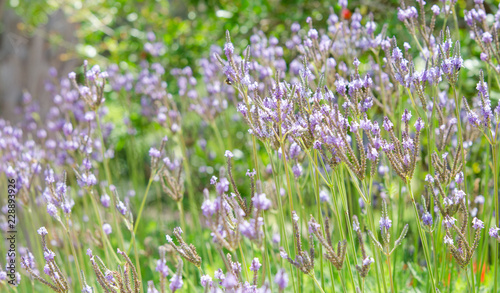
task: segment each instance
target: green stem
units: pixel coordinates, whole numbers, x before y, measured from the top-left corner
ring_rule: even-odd
[[[99,133],[101,144],[102,158],[106,176],[106,178],[108,182],[108,186],[111,186],[113,183],[110,170],[109,167],[109,161],[105,154],[106,150],[106,148],[102,131],[99,115],[99,114],[96,108],[95,112],[97,125]],[[120,241],[121,246],[125,249],[124,239],[118,220],[118,216],[117,216],[115,208],[112,208],[112,212],[115,226],[116,231],[117,230]]]
[[[179,210],[179,213],[181,225],[183,231],[186,231],[186,226],[184,216],[184,211],[182,203],[182,200],[180,200],[176,202]]]
[[[391,260],[390,255],[387,255],[387,259],[388,267],[389,277],[391,288],[391,292],[394,293],[396,292],[394,286],[393,278],[392,273],[391,264]]]
[[[498,172],[498,146],[497,139],[495,136],[494,145],[492,146],[493,156],[494,190],[495,212],[495,227],[498,227],[500,221],[499,208],[498,180],[499,175]],[[494,292],[498,292],[498,265],[499,247],[499,243],[495,240],[494,267]]]
[[[312,277],[314,281],[319,289],[321,293],[325,293],[325,292],[314,275],[311,275],[311,279]]]
[[[183,163],[186,176],[185,176],[188,189],[189,205],[193,221],[193,225],[196,229],[197,232],[201,233],[201,227],[200,223],[199,218],[198,206],[196,202],[194,188],[192,180],[193,173],[191,171],[190,165],[188,160],[186,144],[182,132],[178,136],[180,141],[183,157]]]
[[[80,288],[84,289],[83,288],[83,283],[81,275],[80,271],[81,272],[82,271],[79,263],[78,256],[75,249],[69,230],[69,221],[67,217],[66,220],[66,226],[65,228],[72,254],[73,254],[75,262],[77,269],[77,273],[80,286]]]
[[[141,218],[149,192],[149,190],[156,175],[156,171],[154,171],[151,175],[143,197],[138,214],[137,218],[136,218],[134,227],[133,231],[134,235],[136,234]]]
[[[239,244],[239,250],[242,260],[244,269],[243,267],[243,269],[245,273],[246,278],[248,282],[252,282],[251,281],[249,278],[248,271],[248,266],[247,268],[245,257],[242,249],[241,242]]]
[[[420,222],[418,211],[414,197],[412,192],[410,179],[407,178],[407,185],[411,198],[414,209],[417,227],[419,234],[422,243],[427,266],[431,280],[431,284],[433,289],[433,292],[436,292],[436,287],[432,269],[432,266],[429,254],[429,251],[425,234],[422,230],[421,225],[421,220]]]

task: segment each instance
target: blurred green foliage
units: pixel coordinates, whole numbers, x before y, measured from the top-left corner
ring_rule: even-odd
[[[134,67],[147,56],[143,49],[143,45],[147,40],[147,32],[152,31],[167,47],[162,61],[171,68],[192,65],[202,56],[206,56],[212,44],[222,45],[224,41],[224,34],[227,29],[235,37],[236,45],[243,47],[247,44],[248,38],[254,30],[261,30],[268,34],[285,37],[290,26],[295,20],[304,24],[306,17],[311,16],[315,23],[325,23],[329,15],[331,6],[336,4],[329,1],[292,0],[288,1],[264,0],[253,1],[249,0],[238,1],[218,0],[201,1],[197,0],[181,1],[133,1],[125,0],[105,1],[101,0],[79,1],[50,1],[12,0],[8,3],[24,19],[28,32],[34,32],[34,28],[48,20],[48,15],[58,9],[63,9],[71,22],[79,23],[79,28],[76,32],[80,42],[75,51],[81,58],[98,59],[99,63],[104,62],[118,63],[123,67]],[[375,1],[363,0],[353,2],[352,6],[361,5],[362,13],[374,13],[375,19],[384,18],[384,9],[395,10],[399,3],[395,0]]]
[[[65,0],[61,1],[11,0],[7,3],[24,19],[27,33],[34,33],[34,28],[48,21],[48,15],[59,9],[63,10],[70,21],[80,24],[76,33],[81,43],[76,46],[75,53],[82,58],[94,59],[101,64],[106,63],[117,63],[126,69],[137,66],[141,60],[148,58],[142,46],[147,40],[147,32],[151,31],[166,45],[166,51],[161,60],[168,68],[181,67],[196,64],[196,60],[207,55],[212,44],[223,45],[225,31],[229,30],[237,46],[244,47],[253,31],[258,30],[281,37],[286,37],[291,24],[295,21],[305,24],[306,17],[311,16],[320,28],[325,23],[332,7],[338,11],[335,1],[326,1],[292,0],[288,1],[268,0],[244,0],[240,1],[218,0],[159,1],[101,0],[77,1]],[[397,19],[395,12],[390,14],[391,19],[387,19],[387,11],[396,11],[400,2],[396,0],[358,0],[349,2],[349,7],[359,7],[362,14],[372,13],[375,20],[383,20],[392,29],[387,33],[390,36],[405,28]],[[459,12],[472,5],[464,0],[458,1]],[[489,0],[486,7],[493,6],[496,0]]]

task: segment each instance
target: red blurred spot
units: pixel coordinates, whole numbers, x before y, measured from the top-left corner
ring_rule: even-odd
[[[342,17],[347,20],[349,20],[350,19],[352,15],[351,11],[345,8],[343,8],[341,14],[342,12]]]
[[[485,276],[487,269],[488,271],[487,264],[483,264],[481,272],[480,282],[483,283],[484,283]],[[477,273],[478,267],[478,265],[476,261],[474,264],[473,262],[473,267],[474,273]]]

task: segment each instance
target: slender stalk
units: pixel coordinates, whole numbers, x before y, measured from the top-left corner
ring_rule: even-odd
[[[500,222],[499,207],[498,181],[499,176],[498,171],[498,144],[496,136],[492,147],[493,157],[493,166],[494,190],[495,212],[495,225],[497,228]],[[499,243],[495,240],[494,266],[494,292],[498,292],[498,269]]]
[[[138,214],[137,218],[136,218],[134,226],[133,233],[136,234],[141,218],[149,192],[149,190],[156,175],[156,169],[151,175],[147,186],[145,191],[143,197]]]
[[[190,165],[188,160],[186,144],[182,132],[178,136],[180,142],[183,156],[183,163],[186,176],[186,181],[188,189],[189,205],[193,222],[193,226],[195,227],[197,232],[201,232],[201,227],[199,219],[198,211],[198,207],[196,202],[194,188],[192,180],[192,174]]]
[[[186,231],[186,226],[184,216],[184,211],[182,203],[182,200],[176,202],[178,207],[180,219],[181,225],[183,231]]]
[[[312,168],[311,169],[314,174],[314,183],[316,199],[317,210],[317,214],[318,220],[321,225],[322,228],[323,226],[323,233],[325,233],[324,228],[321,210],[321,206],[319,194],[319,179],[318,174],[319,170]],[[320,262],[321,284],[323,288],[325,285],[324,275],[323,264],[323,257],[320,257]],[[315,165],[317,165],[318,159],[318,154],[315,150],[314,155]],[[320,250],[319,254],[322,256],[323,255],[322,251],[322,247],[320,244]]]
[[[242,259],[244,269],[243,267],[243,271],[244,270],[247,281],[250,282],[251,280],[249,278],[248,272],[248,268],[246,264],[245,256],[242,249],[241,242],[239,244],[239,249],[240,255]]]
[[[321,293],[325,293],[325,292],[314,275],[311,275],[311,277],[314,281],[319,289]]]
[[[340,210],[338,206],[337,199],[333,196],[332,199],[334,207],[334,212],[339,229],[341,239],[345,239],[346,238],[343,230],[342,221],[340,215]],[[346,253],[347,268],[349,273],[350,279],[354,287],[356,286],[350,265],[350,262],[349,253]],[[333,182],[331,185],[330,183],[330,188],[332,195],[336,194],[335,193],[335,191],[333,187]],[[343,289],[346,290],[345,284],[343,283],[342,282]],[[340,191],[340,186],[337,181],[338,187]]]
[[[416,204],[412,191],[411,187],[411,183],[409,179],[407,177],[407,187],[411,197],[416,219],[417,228],[420,236],[423,247],[424,253],[424,255],[426,259],[426,263],[431,281],[433,292],[436,292],[436,287],[433,274],[432,266],[429,254],[426,237],[424,232],[422,230],[421,226],[421,222],[419,218],[418,210]]]
[[[285,229],[285,221],[284,210],[282,202],[282,199],[280,195],[279,189],[281,185],[279,180],[280,178],[279,174],[281,173],[275,165],[272,153],[270,148],[268,144],[264,144],[267,152],[270,158],[273,176],[275,183],[276,189],[276,193],[277,197],[276,200],[278,203],[279,214],[280,224],[279,226],[280,230],[280,242],[284,240],[284,247],[286,252],[290,255],[289,243],[288,245],[288,240]],[[294,274],[291,274],[292,278],[292,283],[295,293],[296,291],[296,284],[294,278],[295,278]],[[293,267],[290,263],[289,265],[292,271]]]
[[[83,288],[83,283],[82,278],[80,272],[82,271],[79,263],[78,256],[75,249],[71,236],[69,229],[69,220],[70,219],[66,218],[66,226],[65,228],[72,254],[73,254],[73,258],[74,258],[77,270],[78,280],[79,280],[80,288],[84,289]]]
[[[106,243],[115,259],[118,263],[121,263],[121,261],[116,254],[116,253],[112,247],[108,237],[102,230],[103,222],[95,199],[92,191],[90,191],[89,194],[93,207],[95,213],[98,219],[99,227],[100,227],[99,232],[100,230],[101,237]]]
[[[101,144],[102,158],[106,176],[106,178],[108,182],[108,186],[109,186],[113,183],[110,170],[109,167],[109,161],[105,154],[106,150],[106,148],[102,131],[99,115],[99,114],[96,108],[95,112],[96,120],[100,138]],[[118,220],[118,216],[116,215],[116,211],[113,207],[112,211],[115,227],[118,233],[121,245],[124,249],[125,245],[124,239]]]
[[[390,284],[391,288],[391,292],[394,293],[396,292],[394,286],[393,275],[392,277],[391,261],[390,254],[388,254],[387,257],[388,268]]]

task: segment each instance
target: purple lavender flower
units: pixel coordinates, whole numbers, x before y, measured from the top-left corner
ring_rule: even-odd
[[[107,235],[111,234],[112,232],[112,228],[110,224],[106,223],[104,223],[102,228],[104,233]]]
[[[232,265],[231,270],[232,268],[233,272],[238,273],[240,273],[242,269],[241,265],[242,264],[238,262],[234,262]]]
[[[109,208],[110,206],[111,199],[108,194],[103,194],[100,199],[101,203],[105,208]]]
[[[482,35],[482,41],[487,44],[491,43],[493,40],[493,36],[488,32],[484,32]]]
[[[309,30],[308,33],[308,37],[314,40],[317,39],[318,39],[318,31],[315,29],[313,28]]]
[[[499,240],[500,240],[500,236],[499,235],[500,228],[498,228],[495,226],[494,226],[489,229],[489,233],[490,237],[495,238]]]
[[[252,201],[256,209],[257,208],[259,210],[268,210],[271,206],[271,201],[266,197],[265,193],[259,193],[261,194],[256,194],[252,199]]]
[[[283,269],[278,270],[277,274],[275,276],[274,282],[277,284],[280,290],[284,290],[287,287],[288,283],[289,280],[288,275],[285,270],[285,269],[281,268]]]
[[[422,216],[422,221],[424,225],[428,226],[432,226],[433,222],[433,220],[432,216],[429,212],[425,212]]]
[[[453,245],[454,243],[453,239],[447,235],[445,235],[444,239],[444,243],[446,244]]]
[[[381,231],[382,231],[384,227],[387,231],[392,225],[392,220],[391,220],[387,217],[382,217],[379,222],[380,227]]]
[[[409,121],[411,118],[412,117],[411,112],[406,109],[405,110],[402,116],[402,122],[409,122]]]
[[[222,284],[221,285],[227,289],[232,289],[238,286],[238,281],[234,275],[230,273],[229,273],[222,282]]]
[[[208,275],[205,275],[201,276],[201,285],[204,287],[212,287],[213,282],[212,278]]]
[[[440,10],[439,6],[435,5],[434,4],[431,8],[431,9],[435,16],[439,15],[440,14]]]
[[[396,60],[400,60],[404,57],[403,56],[401,49],[400,49],[396,47],[395,47],[392,52],[392,58],[394,58]]]
[[[44,252],[44,259],[48,262],[53,261],[55,257],[55,253],[48,249],[47,248]]]
[[[224,156],[229,159],[230,159],[235,156],[233,154],[231,151],[227,150],[226,149],[225,154]]]
[[[116,206],[117,210],[124,216],[125,216],[127,212],[127,208],[125,204],[121,201],[119,201]]]
[[[105,274],[105,279],[109,282],[110,282],[114,283],[115,281],[115,279],[112,272],[109,270],[107,270]]]
[[[169,270],[167,265],[166,264],[166,260],[162,259],[158,259],[157,262],[156,271],[160,273],[164,279],[165,278],[169,275],[168,269]]]
[[[472,227],[477,230],[479,229],[483,229],[484,227],[484,222],[480,220],[476,217],[475,217],[472,222]]]
[[[279,233],[275,233],[274,235],[273,233],[272,239],[273,243],[278,244],[280,243],[281,238]]]
[[[456,219],[452,217],[448,216],[446,216],[443,220],[443,225],[447,228],[451,228],[455,223]]]
[[[379,156],[378,152],[375,148],[371,147],[371,149],[370,147],[368,151],[367,149],[367,158],[372,161],[376,161],[377,160]]]
[[[299,164],[297,164],[292,167],[292,169],[293,173],[295,177],[295,178],[299,178],[302,174],[302,166]]]
[[[415,128],[417,132],[419,132],[424,128],[425,124],[421,118],[419,117],[416,122],[415,124]]]
[[[229,188],[229,182],[227,178],[221,178],[221,179],[216,185],[216,190],[219,195],[221,195],[227,192],[228,192]]]
[[[375,262],[373,258],[374,257],[371,257],[367,256],[364,260],[363,258],[363,263],[362,261],[363,266],[367,266],[370,265],[370,264]]]
[[[393,128],[393,123],[387,118],[389,117],[384,117],[384,119],[383,126],[386,131],[391,131]]]
[[[224,47],[224,52],[227,58],[230,59],[231,59],[234,53],[234,47],[232,43],[227,41]]]
[[[250,268],[251,271],[257,272],[260,268],[262,266],[258,258],[254,258],[252,261]]]
[[[319,194],[320,202],[327,202],[329,199],[329,193],[327,191],[323,190],[321,190]]]
[[[44,236],[48,234],[48,233],[45,227],[42,227],[38,229],[37,232],[39,235]]]
[[[175,290],[179,290],[182,288],[183,284],[182,276],[181,275],[176,273],[176,275],[175,273],[171,279],[170,278],[170,283],[169,287],[172,291],[173,292],[177,291]]]
[[[462,184],[464,180],[464,175],[462,171],[460,171],[455,177],[455,182],[458,184]]]
[[[149,151],[149,156],[153,157],[154,158],[159,158],[161,155],[160,151],[158,149],[151,147]]]

